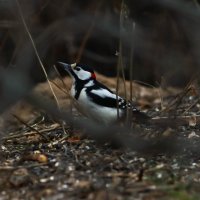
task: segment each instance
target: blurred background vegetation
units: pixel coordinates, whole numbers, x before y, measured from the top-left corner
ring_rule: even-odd
[[[36,45],[39,54],[49,74],[53,74],[53,70],[52,66],[58,61],[62,61],[70,63],[79,62],[93,66],[95,70],[109,76],[116,76],[118,58],[115,53],[119,51],[119,43],[122,42],[122,55],[126,78],[130,79],[130,67],[132,67],[132,75],[134,80],[138,80],[158,86],[160,85],[185,86],[191,79],[198,78],[200,63],[200,6],[198,0],[124,0],[123,9],[121,0],[98,0],[100,1],[86,0],[19,0],[21,11]],[[43,73],[31,45],[30,40],[24,27],[20,15],[19,9],[15,0],[0,0],[0,67],[19,70],[22,68],[27,69],[28,74],[26,78],[30,78],[31,82],[36,83],[45,80]],[[123,14],[123,23],[119,20]]]

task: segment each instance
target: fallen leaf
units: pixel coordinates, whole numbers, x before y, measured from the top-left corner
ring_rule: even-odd
[[[194,127],[196,126],[197,120],[195,114],[193,117],[192,115],[189,119],[189,126]]]
[[[40,151],[35,151],[34,153],[30,153],[30,154],[24,156],[23,159],[24,160],[39,161],[37,162],[43,163],[47,163],[48,161],[48,159],[46,155],[39,152]]]
[[[72,143],[76,143],[80,142],[80,137],[78,136],[75,136],[67,138],[67,142]]]

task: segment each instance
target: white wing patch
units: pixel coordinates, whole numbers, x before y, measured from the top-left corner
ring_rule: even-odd
[[[91,90],[92,93],[98,95],[100,97],[108,97],[116,99],[116,94],[111,93],[109,90],[103,89],[97,89],[99,90],[93,89],[95,90]],[[122,98],[118,96],[119,100],[120,99]]]

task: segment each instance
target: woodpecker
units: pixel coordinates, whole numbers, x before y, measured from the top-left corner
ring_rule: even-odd
[[[117,95],[104,85],[96,80],[96,76],[93,69],[91,67],[84,65],[73,63],[75,64],[67,64],[62,62],[58,62],[69,74],[72,78],[71,97],[73,98],[75,107],[83,114],[87,117],[94,120],[94,121],[101,122],[105,124],[109,124],[126,118],[127,110],[132,112],[133,116],[137,119],[138,118],[146,120],[149,117],[134,107],[133,107],[131,103],[126,101],[125,99]]]

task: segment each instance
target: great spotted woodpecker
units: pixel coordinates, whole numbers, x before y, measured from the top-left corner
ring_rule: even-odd
[[[104,85],[96,80],[96,76],[92,68],[88,66],[76,64],[67,64],[62,62],[58,62],[69,74],[72,78],[73,81],[71,89],[71,95],[75,103],[75,107],[83,114],[89,118],[94,120],[98,122],[102,122],[108,124],[114,122],[118,120],[122,120],[126,118],[127,110],[131,111],[134,117],[136,118],[138,117],[146,120],[147,116],[134,107],[133,108],[132,104],[121,97],[115,94],[109,89]]]

